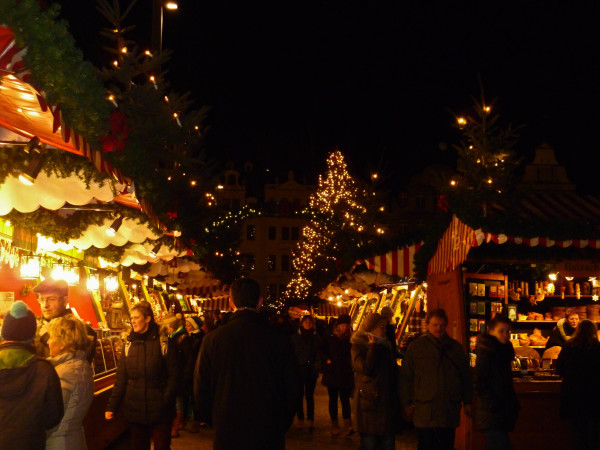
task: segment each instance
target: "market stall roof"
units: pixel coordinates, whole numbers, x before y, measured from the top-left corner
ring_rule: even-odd
[[[29,83],[30,79],[30,74],[22,59],[28,48],[18,48],[12,30],[0,24],[0,126],[28,139],[36,137],[46,145],[86,157],[92,162],[100,173],[106,173],[121,184],[132,185],[132,180],[127,178],[104,158],[102,150],[92,149],[86,139],[77,133],[65,123],[60,106],[47,103],[44,93]],[[156,226],[162,227],[152,207],[148,202],[138,199],[133,195],[123,195],[115,197],[116,201],[141,210],[150,217]]]
[[[415,254],[423,244],[419,243],[409,246],[399,248],[382,255],[373,256],[359,261],[355,264],[366,264],[368,269],[379,273],[383,273],[394,276],[405,277],[410,277],[414,275],[414,264],[413,260]]]

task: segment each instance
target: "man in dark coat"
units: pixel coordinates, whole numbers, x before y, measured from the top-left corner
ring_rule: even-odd
[[[448,318],[444,309],[436,309],[428,312],[426,319],[427,333],[410,343],[402,363],[401,401],[407,416],[412,418],[417,431],[420,450],[452,450],[454,446],[455,430],[460,424],[461,403],[467,416],[471,416],[472,390],[470,368],[467,356],[460,343],[450,337],[446,333]]]
[[[129,336],[118,365],[115,384],[105,412],[105,418],[110,421],[119,408],[123,407],[125,419],[131,424],[131,439],[138,448],[150,448],[150,440],[154,440],[154,450],[170,449],[172,420],[175,416],[175,400],[179,371],[176,358],[176,353],[169,345],[167,336],[161,336],[159,325],[155,322],[151,305],[147,302],[139,302],[131,310],[132,331]]]
[[[16,449],[29,450],[44,449],[46,442],[46,432],[59,424],[64,414],[62,391],[59,378],[53,366],[46,360],[36,356],[32,345],[36,330],[36,320],[34,315],[24,302],[16,301],[4,318],[1,332],[2,342],[0,346],[0,448],[4,450]]]
[[[49,351],[47,342],[49,338],[48,329],[50,323],[53,319],[74,313],[68,306],[68,286],[65,280],[56,280],[48,278],[37,285],[33,290],[37,295],[41,307],[42,315],[38,320],[38,330],[39,340],[36,346],[39,356],[48,357]],[[86,351],[86,358],[91,363],[95,355],[97,340],[97,335],[90,325],[86,324],[87,335],[92,339],[90,345]]]
[[[235,311],[228,322],[205,336],[196,365],[194,380],[194,397],[201,419],[215,429],[214,449],[276,450],[285,448],[285,433],[291,424],[296,409],[298,394],[298,367],[290,338],[275,331],[257,312],[262,300],[258,283],[250,278],[240,278],[233,283],[230,290],[230,303]]]
[[[513,448],[508,436],[508,432],[513,430],[517,419],[520,406],[514,389],[511,368],[511,363],[515,355],[513,347],[510,341],[510,333],[511,321],[503,316],[497,315],[488,323],[488,333],[480,335],[477,340],[476,351],[477,356],[475,369],[474,386],[477,407],[475,411],[475,427],[486,435],[489,449],[500,449],[505,450]]]

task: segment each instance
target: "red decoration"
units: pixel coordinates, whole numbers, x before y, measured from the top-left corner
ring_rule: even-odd
[[[122,113],[118,111],[112,111],[110,119],[110,131],[109,135],[101,137],[103,152],[105,153],[114,151],[119,152],[123,150],[127,142],[130,130],[129,129],[126,122],[126,116]]]
[[[447,212],[448,212],[448,206],[449,206],[446,195],[440,195],[437,202],[437,208],[442,211]]]
[[[168,211],[167,214],[169,218],[170,219],[177,218],[177,215],[178,217],[176,210],[175,212],[171,211]]]

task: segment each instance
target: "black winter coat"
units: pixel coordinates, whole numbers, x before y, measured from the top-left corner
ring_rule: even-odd
[[[50,362],[34,355],[34,347],[19,343],[2,343],[0,347],[0,450],[31,450],[44,449],[46,441],[46,431],[58,425],[63,417],[64,411],[61,384],[55,369]]]
[[[321,344],[321,340],[315,330],[309,330],[308,332],[301,327],[297,332],[292,335],[292,339],[298,363],[300,367],[303,378],[308,378],[316,380],[318,376],[318,371],[321,365],[319,354],[319,349]]]
[[[174,336],[169,338],[171,348],[175,351],[177,363],[179,370],[179,378],[177,384],[177,396],[186,396],[190,394],[192,390],[192,384],[195,362],[195,356],[193,352],[193,342],[190,336],[186,330],[183,327],[180,331],[179,329]]]
[[[285,448],[285,433],[291,424],[298,401],[298,367],[290,337],[275,331],[262,316],[252,310],[239,310],[234,313],[228,322],[205,336],[196,365],[194,380],[194,397],[201,420],[211,424],[215,430],[214,449],[274,450]]]
[[[477,356],[475,369],[474,388],[476,400],[475,419],[475,427],[479,430],[493,430],[512,431],[516,423],[520,406],[514,389],[511,371],[511,362],[516,354],[511,343],[503,344],[494,336],[487,334],[483,334],[478,337],[476,349]]]
[[[563,377],[561,386],[560,399],[560,413],[561,417],[568,419],[586,416],[591,417],[599,417],[600,392],[598,388],[600,384],[600,345],[596,345],[590,348],[573,347],[572,341],[568,341],[563,347],[556,361],[557,371]]]
[[[147,332],[140,334],[131,331],[123,353],[119,361],[115,383],[112,394],[108,402],[107,411],[116,412],[122,405],[126,420],[132,423],[145,424],[170,423],[175,415],[175,398],[179,372],[174,349],[169,346],[165,356],[161,345],[161,339],[158,325],[152,321]]]
[[[322,362],[323,370],[322,384],[329,387],[349,389],[353,389],[354,385],[354,376],[351,359],[351,346],[350,339],[341,339],[335,334],[330,334],[323,339],[320,350]],[[326,363],[329,359],[332,363]]]
[[[356,389],[356,411],[357,427],[359,432],[374,435],[390,435],[394,433],[400,421],[400,405],[398,385],[399,369],[390,343],[385,339],[378,343],[369,343],[367,335],[362,332],[357,332],[352,337],[352,362],[355,373]]]

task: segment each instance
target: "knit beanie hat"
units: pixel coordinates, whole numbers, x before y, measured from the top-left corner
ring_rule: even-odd
[[[386,306],[381,309],[381,316],[388,319],[392,318],[394,314],[392,308],[388,306]]]
[[[199,331],[201,325],[199,325],[197,319],[196,321],[196,317],[189,316],[186,318],[186,322],[189,323],[192,328],[194,332]]]
[[[336,325],[345,324],[350,324],[351,322],[351,317],[347,314],[340,314],[337,319],[336,324]]]
[[[377,313],[370,313],[367,317],[363,319],[359,331],[364,332],[372,332],[376,328],[380,326],[385,326],[387,323],[387,319],[383,317]]]
[[[162,325],[167,325],[176,322],[181,321],[182,317],[183,316],[179,313],[176,314],[172,313],[167,313],[167,314],[163,316],[162,322]]]
[[[2,326],[1,332],[1,336],[4,340],[9,341],[29,342],[33,340],[35,336],[37,326],[35,316],[29,308],[24,302],[19,300],[13,303],[9,311],[5,316]]]

